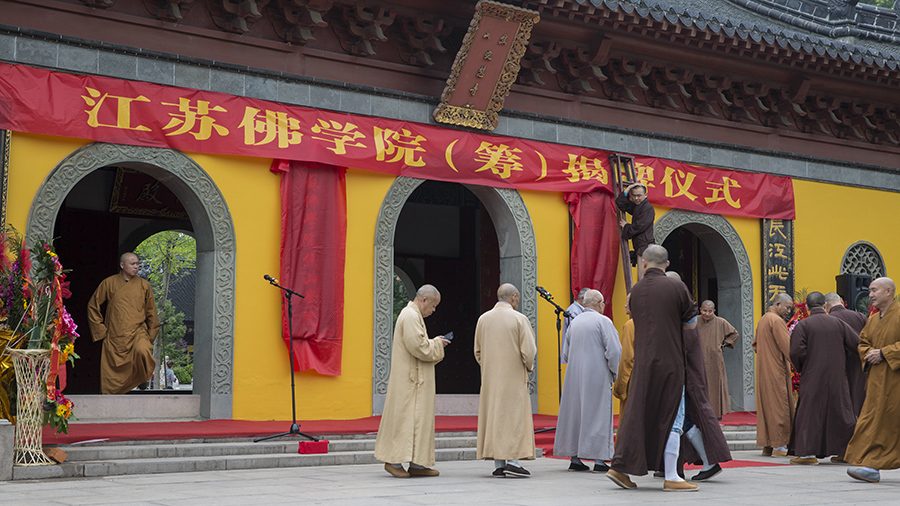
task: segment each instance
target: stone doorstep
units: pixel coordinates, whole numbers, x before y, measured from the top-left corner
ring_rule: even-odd
[[[163,420],[195,420],[200,419],[200,395],[192,395],[189,390],[182,394],[145,394],[103,395],[83,395],[79,394],[68,396],[75,404],[75,414],[79,420],[72,423],[96,423],[102,421],[129,422]]]
[[[139,459],[146,458],[179,458],[246,455],[297,454],[298,441],[266,442],[255,443],[250,440],[236,441],[219,441],[212,443],[184,442],[138,445],[106,445],[102,446],[86,445],[60,446],[68,455],[66,462]],[[333,440],[329,439],[328,452],[332,453],[358,451],[374,451],[375,439],[355,439]],[[435,441],[436,449],[461,448],[475,447],[477,437],[473,434],[468,436],[437,437]]]

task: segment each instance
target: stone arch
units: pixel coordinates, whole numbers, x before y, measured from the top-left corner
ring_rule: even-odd
[[[393,290],[394,237],[398,219],[405,203],[414,190],[426,180],[398,176],[386,194],[377,218],[374,249],[374,261],[373,385],[372,389],[373,415],[382,414],[387,389],[393,331],[392,326]],[[529,318],[534,332],[537,337],[537,293],[532,289],[537,283],[536,237],[529,213],[520,195],[516,190],[465,184],[464,186],[477,196],[489,213],[497,232],[500,252],[500,283],[511,282],[521,290],[521,298],[519,310]],[[533,410],[537,408],[537,365],[528,378]]]
[[[701,213],[676,209],[668,211],[653,225],[656,244],[662,244],[668,236],[678,228],[683,227],[693,233],[702,241],[712,256],[717,277],[720,316],[732,322],[740,322],[736,326],[741,334],[740,358],[741,382],[739,391],[732,386],[738,384],[729,379],[729,388],[732,398],[732,405],[736,403],[745,410],[755,410],[755,362],[751,345],[754,333],[753,304],[753,283],[751,265],[745,248],[736,230],[726,219],[718,215]],[[737,390],[743,394],[735,400]]]
[[[29,212],[26,235],[51,238],[56,219],[63,201],[76,184],[93,171],[111,165],[131,168],[149,174],[165,184],[181,201],[191,220],[197,245],[195,313],[195,334],[194,393],[201,395],[200,414],[206,418],[232,418],[233,376],[235,270],[235,232],[229,209],[221,193],[210,176],[193,160],[181,152],[169,149],[102,143],[92,143],[70,154],[52,170],[38,189]]]

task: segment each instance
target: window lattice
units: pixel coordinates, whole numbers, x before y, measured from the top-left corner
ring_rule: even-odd
[[[842,262],[841,269],[841,274],[865,274],[869,275],[874,279],[885,276],[885,271],[883,259],[879,252],[872,244],[865,242],[858,242],[850,247],[845,254]]]

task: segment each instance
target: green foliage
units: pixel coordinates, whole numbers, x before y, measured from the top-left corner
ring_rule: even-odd
[[[188,352],[188,346],[184,339],[186,328],[183,322],[184,313],[177,312],[170,300],[166,300],[162,307],[160,318],[161,330],[160,335],[163,348],[163,361],[166,356],[174,362],[173,369],[180,384],[190,383],[192,374],[192,358]]]
[[[150,283],[156,297],[158,306],[162,305],[162,301],[168,298],[168,289],[169,279],[173,276],[177,276],[183,269],[195,267],[196,263],[196,240],[191,236],[177,231],[163,231],[152,236],[143,241],[135,250],[142,263],[142,274]]]
[[[409,294],[405,286],[400,277],[395,275],[393,283],[393,323],[392,328],[395,324],[400,312],[405,308],[410,300],[412,300],[413,294]]]
[[[191,384],[193,375],[193,364],[189,364],[180,367],[176,365],[173,369],[178,380],[181,385]]]

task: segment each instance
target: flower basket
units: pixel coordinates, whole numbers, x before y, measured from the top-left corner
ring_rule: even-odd
[[[14,466],[52,465],[55,463],[45,455],[42,449],[42,430],[44,423],[43,403],[47,396],[46,382],[50,371],[50,349],[9,349],[8,352],[12,355],[17,381],[17,417],[14,440]]]

